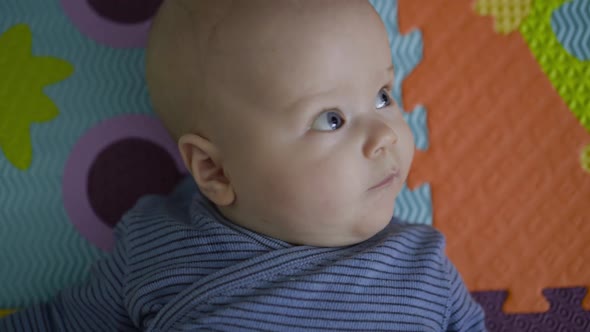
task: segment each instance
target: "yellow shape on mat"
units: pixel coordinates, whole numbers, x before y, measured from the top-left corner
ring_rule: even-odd
[[[59,59],[48,57],[37,57],[32,55],[32,34],[28,26],[21,24],[14,26],[0,36],[0,87],[0,147],[9,162],[19,169],[23,170],[29,168],[32,161],[32,143],[30,133],[31,123],[49,121],[58,115],[58,109],[54,104],[42,91],[44,86],[64,79],[73,73],[73,66],[67,62]]]
[[[3,317],[8,315],[16,311],[17,310],[10,310],[0,309],[0,317]]]
[[[583,127],[590,133],[590,87],[590,61],[583,61],[572,55],[561,45],[551,27],[551,16],[554,10],[564,4],[567,0],[545,0],[534,2],[530,13],[520,26],[520,31],[532,52],[554,87]],[[588,146],[581,157],[581,166],[587,171],[590,167]]]
[[[475,10],[478,14],[488,16],[492,15],[495,19],[494,28],[496,32],[503,34],[507,34],[518,29],[522,21],[528,14],[530,10],[532,0],[478,0],[475,4]]]

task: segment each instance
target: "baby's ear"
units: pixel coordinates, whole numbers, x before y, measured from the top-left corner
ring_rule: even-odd
[[[232,204],[235,199],[235,194],[229,178],[225,174],[219,150],[214,144],[205,138],[195,134],[185,134],[178,140],[178,146],[183,160],[186,167],[192,175],[201,192],[215,204],[219,206],[227,206]]]

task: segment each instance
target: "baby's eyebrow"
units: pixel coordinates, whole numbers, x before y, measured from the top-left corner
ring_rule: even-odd
[[[394,67],[392,63],[391,65],[385,70],[388,80],[390,75],[393,75],[394,71]]]
[[[311,109],[307,106],[313,101],[322,97],[323,96],[333,93],[333,91],[338,88],[334,87],[329,89],[328,89],[314,93],[302,96],[297,99],[284,107],[284,111],[290,112],[302,109]],[[386,68],[384,72],[388,81],[391,79],[390,75],[392,75],[394,71],[394,67],[392,63],[390,66]]]
[[[308,105],[312,104],[314,100],[320,99],[323,95],[324,96],[332,93],[338,88],[335,87],[328,89],[314,93],[305,95],[302,96],[286,106],[285,109],[287,112],[291,112],[303,109],[309,109]]]

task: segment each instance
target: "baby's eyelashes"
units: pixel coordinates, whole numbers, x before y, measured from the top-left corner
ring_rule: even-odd
[[[310,128],[311,129],[319,131],[333,131],[337,130],[343,126],[347,122],[344,116],[338,109],[333,109],[324,111],[317,116],[314,120]],[[386,108],[395,103],[389,92],[388,87],[382,87],[379,91],[376,97],[375,102],[375,109],[381,109]]]
[[[383,88],[382,87],[378,94],[375,101],[375,106],[378,110],[379,109],[386,107],[392,104],[392,98],[389,93],[386,87]]]
[[[333,131],[338,129],[342,127],[346,121],[343,115],[338,111],[332,110],[328,110],[330,111],[325,111],[320,114],[314,121],[310,129],[321,131]]]

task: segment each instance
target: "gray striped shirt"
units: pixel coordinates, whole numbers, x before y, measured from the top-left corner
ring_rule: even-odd
[[[50,303],[41,303],[0,320],[0,331],[307,331],[485,331],[483,311],[470,295],[456,269],[444,254],[444,237],[432,227],[403,224],[394,218],[386,228],[370,239],[352,246],[332,248],[297,246],[244,229],[223,218],[213,204],[200,195],[192,179],[187,179],[168,197],[152,195],[141,198],[116,226],[117,246],[109,256],[95,263],[86,282],[59,292]]]

